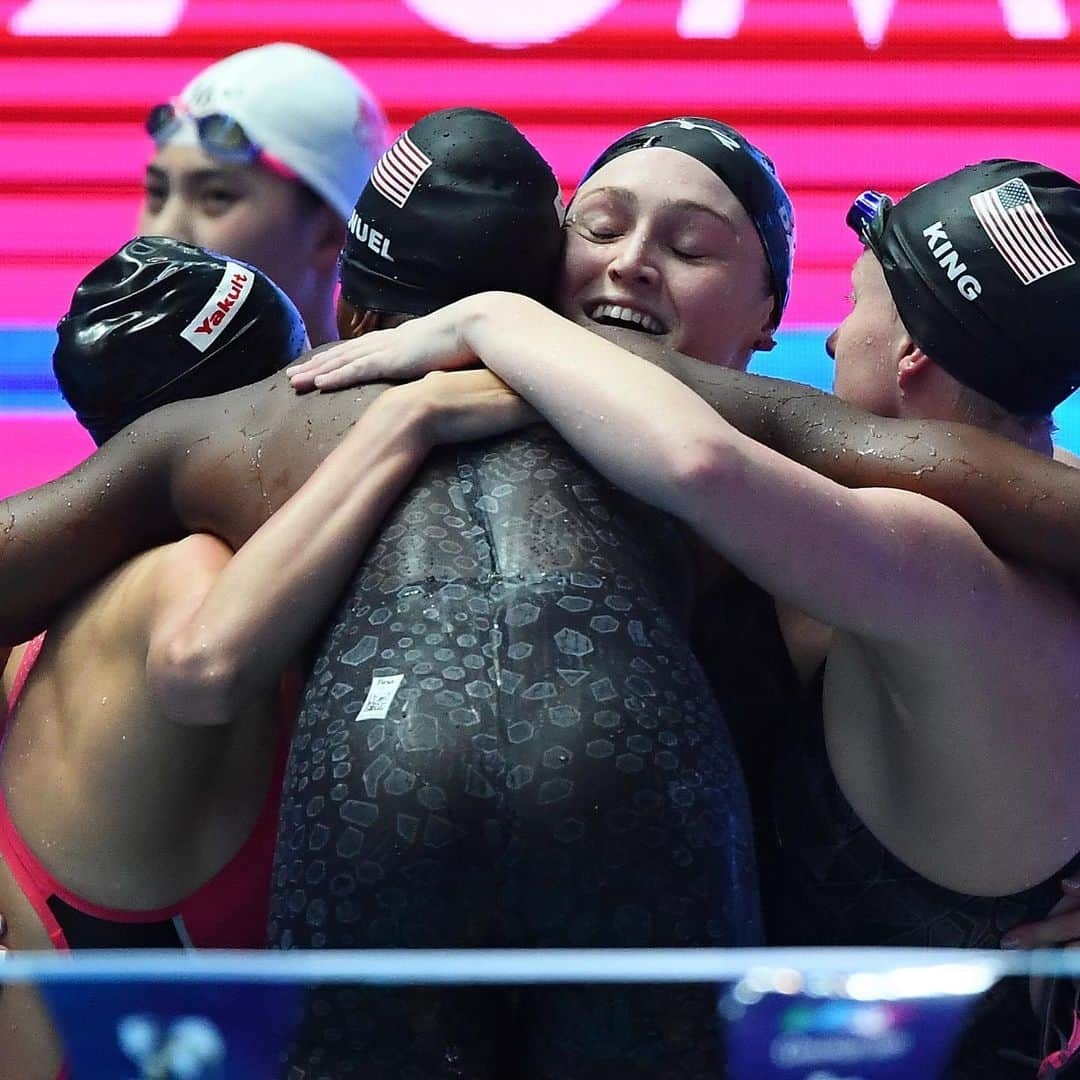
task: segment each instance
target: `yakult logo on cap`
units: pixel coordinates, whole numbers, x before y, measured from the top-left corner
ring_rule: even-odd
[[[227,262],[219,284],[205,306],[181,332],[180,336],[201,352],[205,352],[235,316],[250,293],[255,278],[252,271],[234,262]]]

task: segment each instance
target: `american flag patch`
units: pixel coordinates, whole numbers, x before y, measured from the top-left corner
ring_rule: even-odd
[[[1013,178],[1005,183],[971,196],[970,201],[975,213],[994,246],[1024,285],[1029,285],[1053,273],[1076,264],[1075,260],[1061,243],[1033,197],[1026,183],[1021,178]]]
[[[403,208],[423,174],[431,167],[432,162],[413,142],[404,132],[382,156],[375,165],[371,177],[372,184],[382,195],[399,208]]]

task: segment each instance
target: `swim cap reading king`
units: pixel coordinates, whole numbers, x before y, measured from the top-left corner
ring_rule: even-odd
[[[972,165],[919,188],[895,204],[873,192],[859,197],[847,220],[880,261],[897,310],[912,339],[933,360],[962,383],[1018,415],[1044,416],[1080,385],[1080,316],[1076,315],[1080,285],[1080,183],[1041,164],[999,158]]]
[[[551,297],[563,243],[560,186],[546,161],[510,122],[496,113],[459,107],[432,113],[411,126],[379,159],[356,204],[340,259],[342,296],[357,309],[421,316],[467,295],[494,289],[518,292],[545,302]]]
[[[53,366],[61,391],[81,423],[99,445],[146,412],[171,402],[221,393],[261,380],[293,361],[307,346],[306,328],[294,305],[267,276],[245,264],[166,237],[141,237],[130,241],[88,274],[76,289],[69,312],[60,320]]]

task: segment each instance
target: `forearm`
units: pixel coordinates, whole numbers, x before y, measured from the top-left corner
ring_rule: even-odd
[[[968,520],[992,548],[1015,560],[1040,565],[1080,583],[1080,471],[1053,461],[1000,436],[961,423],[877,417],[818,390],[792,382],[710,367],[681,357],[668,367],[742,432],[798,462],[848,487],[891,487],[917,492],[951,507]]]
[[[929,593],[943,601],[981,581],[994,561],[956,517],[930,501],[899,492],[851,492],[737,431],[697,395],[666,372],[523,299],[499,296],[481,299],[462,313],[461,334],[469,349],[533,404],[586,459],[622,489],[681,518],[718,551],[765,588],[831,625],[899,640],[955,633],[955,621],[919,599]]]
[[[13,645],[28,640],[47,627],[57,612],[78,593],[139,551],[180,535],[181,529],[173,511],[168,480],[172,455],[164,442],[157,442],[136,451],[119,435],[77,468],[49,484],[0,500],[0,644]]]
[[[483,363],[527,400],[569,443],[618,486],[653,505],[685,517],[692,511],[685,504],[680,477],[696,469],[705,445],[711,454],[726,434],[738,439],[738,434],[694,394],[660,368],[628,354],[622,348],[524,298],[508,294],[487,294],[463,305],[460,327],[464,343]]]
[[[272,688],[318,628],[349,579],[375,530],[423,461],[431,445],[426,404],[410,387],[381,396],[306,482],[231,558],[192,614],[157,643],[149,662],[151,683],[168,716],[179,722],[202,723],[228,720],[242,706]]]

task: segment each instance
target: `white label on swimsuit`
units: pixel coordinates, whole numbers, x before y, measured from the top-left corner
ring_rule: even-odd
[[[201,352],[205,352],[235,316],[251,291],[254,279],[253,271],[234,262],[227,262],[220,282],[204,307],[181,332],[181,336]]]
[[[355,720],[383,719],[387,716],[395,696],[404,678],[404,673],[399,675],[374,677],[367,696]]]

